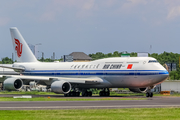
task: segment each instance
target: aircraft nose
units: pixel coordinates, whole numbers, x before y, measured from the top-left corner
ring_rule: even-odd
[[[161,71],[160,74],[164,80],[168,78],[169,74],[169,73],[163,66],[159,64],[160,65],[156,68],[159,69]]]
[[[166,80],[168,78],[169,74],[170,73],[166,70],[165,69],[162,73],[162,80]]]
[[[167,79],[169,77],[169,73],[167,71],[168,74],[165,74],[165,79]]]

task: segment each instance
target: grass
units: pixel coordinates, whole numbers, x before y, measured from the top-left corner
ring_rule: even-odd
[[[170,120],[168,119],[179,120],[180,118],[180,108],[130,108],[126,109],[90,109],[62,110],[1,110],[0,113],[1,117],[0,118],[2,120],[62,120],[60,119],[68,120],[72,120],[70,119],[77,120],[97,120],[95,119],[102,120],[145,120],[143,119],[150,120],[156,120],[154,119],[163,120]]]
[[[0,94],[26,94],[26,95],[57,95],[56,93],[53,92],[39,92],[39,91],[1,91]],[[59,94],[58,95],[59,95]]]
[[[26,95],[59,95],[63,96],[63,94],[57,94],[53,92],[45,92],[31,91],[26,91],[28,92],[24,91],[1,91],[0,94],[16,94],[23,95],[21,94]],[[125,94],[121,93],[121,94],[115,92],[111,92],[110,95],[111,96],[120,96],[124,97],[133,96],[145,96],[145,93],[133,93]],[[175,92],[169,96],[180,97],[180,93],[175,93]],[[166,96],[161,94],[155,93],[154,93],[154,96]],[[95,96],[99,96],[99,94],[92,94]]]
[[[0,101],[96,101],[111,100],[145,100],[148,98],[122,98],[124,97],[120,98],[107,97],[105,98],[70,98],[66,97],[62,98],[52,98],[44,97],[28,98],[16,98],[4,97],[0,97]]]
[[[180,97],[180,93],[173,92],[175,93],[172,93],[169,95],[155,94],[153,95],[155,96],[171,96],[176,97]]]
[[[22,95],[20,94],[27,95],[62,95],[63,97],[63,94],[57,94],[53,92],[45,92],[31,91],[1,91],[0,94],[17,94]],[[141,93],[137,93],[123,94],[119,94],[115,92],[111,92],[110,95],[113,96],[121,96],[125,97],[130,96],[143,96],[146,94]],[[95,96],[99,96],[99,94],[92,94]]]
[[[124,93],[120,93],[120,94],[115,92],[111,92],[110,95],[113,96],[122,96],[126,97],[131,96],[145,96],[145,93],[130,93],[126,94]]]

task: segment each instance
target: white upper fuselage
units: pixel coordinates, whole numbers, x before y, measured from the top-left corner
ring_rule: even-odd
[[[52,63],[46,62],[30,62],[14,63],[13,67],[21,67],[25,68],[25,71],[20,74],[27,75],[36,76],[63,77],[82,78],[97,77],[101,78],[111,84],[107,87],[145,87],[157,84],[165,80],[169,74],[168,73],[164,67],[158,63],[156,59],[149,57],[116,57],[114,58],[107,58],[93,61],[89,62],[50,62]]]

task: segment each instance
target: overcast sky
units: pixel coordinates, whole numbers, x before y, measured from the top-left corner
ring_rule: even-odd
[[[63,55],[69,54],[72,52],[84,52],[88,54],[99,52],[108,53],[116,51],[140,52],[163,53],[164,51],[169,52],[180,53],[180,0],[0,0],[0,57],[10,57],[14,51],[12,45],[9,27],[17,27],[27,42],[31,44],[36,44],[40,43],[43,45],[39,45],[39,58],[43,51],[46,58],[50,58],[55,51],[56,58],[60,58]],[[152,45],[152,49],[150,51],[150,45]]]

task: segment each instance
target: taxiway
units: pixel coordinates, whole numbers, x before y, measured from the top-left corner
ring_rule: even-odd
[[[36,101],[30,101],[8,102],[0,102],[0,110],[30,110],[49,109],[104,109],[109,108],[107,109],[114,108],[150,108],[169,107],[180,107],[180,97],[156,97],[156,96],[152,98],[148,98],[147,100],[118,100],[100,101]]]

